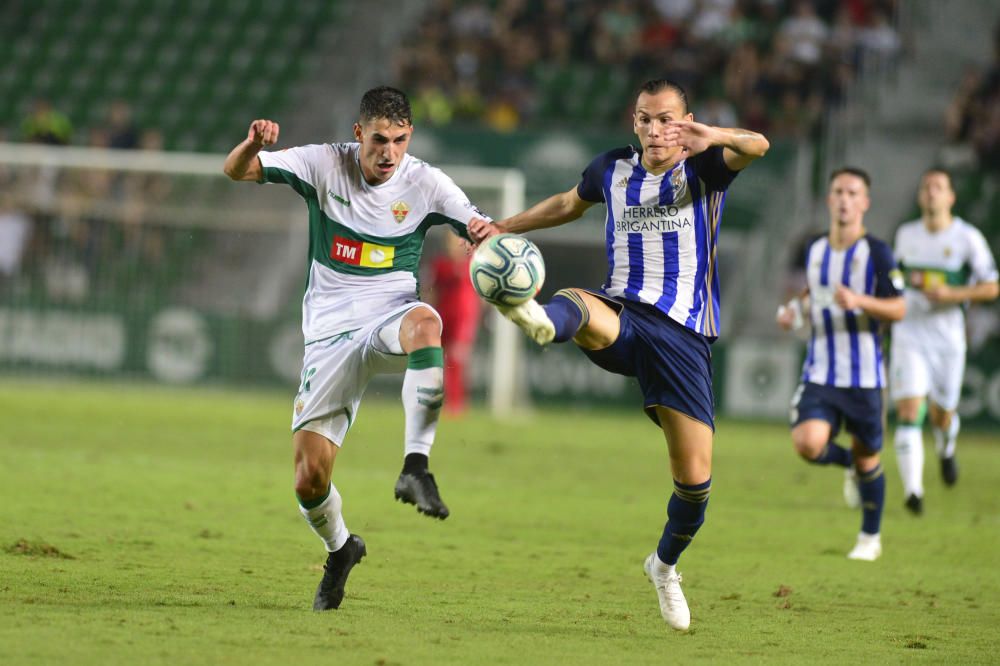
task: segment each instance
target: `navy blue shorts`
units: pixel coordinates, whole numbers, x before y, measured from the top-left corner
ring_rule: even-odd
[[[619,314],[620,332],[614,343],[601,350],[581,350],[599,367],[614,373],[637,378],[644,400],[644,408],[648,416],[659,426],[654,406],[671,408],[704,423],[714,430],[714,406],[710,344],[706,338],[676,322],[652,306],[587,292],[599,298]]]
[[[799,386],[792,400],[790,420],[792,427],[808,419],[821,419],[831,424],[831,439],[837,435],[843,422],[846,426],[847,432],[854,436],[868,449],[873,452],[881,451],[883,443],[882,389],[876,389],[831,387],[810,382],[806,382]]]

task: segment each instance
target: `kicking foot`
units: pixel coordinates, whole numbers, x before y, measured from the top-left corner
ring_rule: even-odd
[[[656,590],[662,616],[669,626],[678,631],[687,631],[690,625],[690,613],[688,605],[680,586],[682,579],[680,574],[660,560],[654,551],[646,559],[644,563],[644,571]]]
[[[416,505],[419,512],[429,516],[439,518],[443,520],[449,516],[450,512],[440,497],[436,483],[432,474],[425,471],[418,472],[404,472],[400,474],[395,486],[395,498],[403,502]]]
[[[880,557],[882,550],[880,538],[880,534],[869,534],[861,532],[853,549],[848,553],[847,557],[852,560],[873,561]]]
[[[861,501],[858,483],[858,478],[856,470],[853,466],[845,469],[845,476],[843,488],[843,495],[845,503],[849,508],[856,509],[861,506]]]
[[[942,479],[947,486],[953,486],[956,484],[958,477],[958,469],[957,462],[954,456],[944,457],[940,459]]]
[[[340,549],[328,554],[327,562],[324,566],[325,572],[317,589],[313,607],[314,611],[323,611],[339,608],[345,593],[345,586],[347,578],[354,565],[360,562],[367,552],[365,543],[360,536],[352,534]]]
[[[515,324],[530,338],[540,345],[545,345],[551,342],[555,335],[555,326],[544,310],[533,298],[517,306],[510,306],[496,305],[498,311],[506,318]]]
[[[906,498],[904,507],[913,514],[918,516],[923,513],[923,508],[922,497],[915,494],[911,494]]]

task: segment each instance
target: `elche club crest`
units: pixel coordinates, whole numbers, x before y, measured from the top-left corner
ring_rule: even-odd
[[[405,219],[410,211],[409,205],[401,200],[391,203],[390,209],[397,223],[402,223]]]

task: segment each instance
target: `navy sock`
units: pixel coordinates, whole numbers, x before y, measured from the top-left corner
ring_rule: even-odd
[[[861,498],[863,519],[861,531],[870,534],[877,534],[880,530],[880,524],[883,510],[885,491],[885,480],[882,467],[880,463],[873,470],[863,473],[859,473],[859,490]]]
[[[681,553],[689,544],[704,521],[706,509],[711,487],[711,478],[703,483],[695,485],[687,485],[674,481],[674,491],[668,503],[668,519],[657,549],[657,554],[660,560],[669,565],[676,564]]]
[[[845,468],[851,466],[853,462],[853,456],[851,451],[831,441],[827,444],[819,455],[815,458],[809,461],[813,464],[822,465],[834,464]]]
[[[559,290],[543,308],[553,323],[556,331],[553,342],[565,342],[573,338],[580,329],[589,319],[589,313],[581,298],[569,290]]]

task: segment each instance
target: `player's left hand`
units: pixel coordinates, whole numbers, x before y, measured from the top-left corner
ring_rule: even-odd
[[[477,246],[485,240],[501,232],[496,225],[481,218],[474,218],[467,224],[467,230],[473,244]]]
[[[846,311],[852,311],[859,307],[860,300],[857,294],[842,284],[837,284],[834,296],[834,302],[839,306]]]
[[[713,128],[707,125],[693,121],[676,120],[667,123],[664,135],[665,145],[669,147],[681,147],[686,156],[690,156],[700,153],[714,145],[713,136]]]

